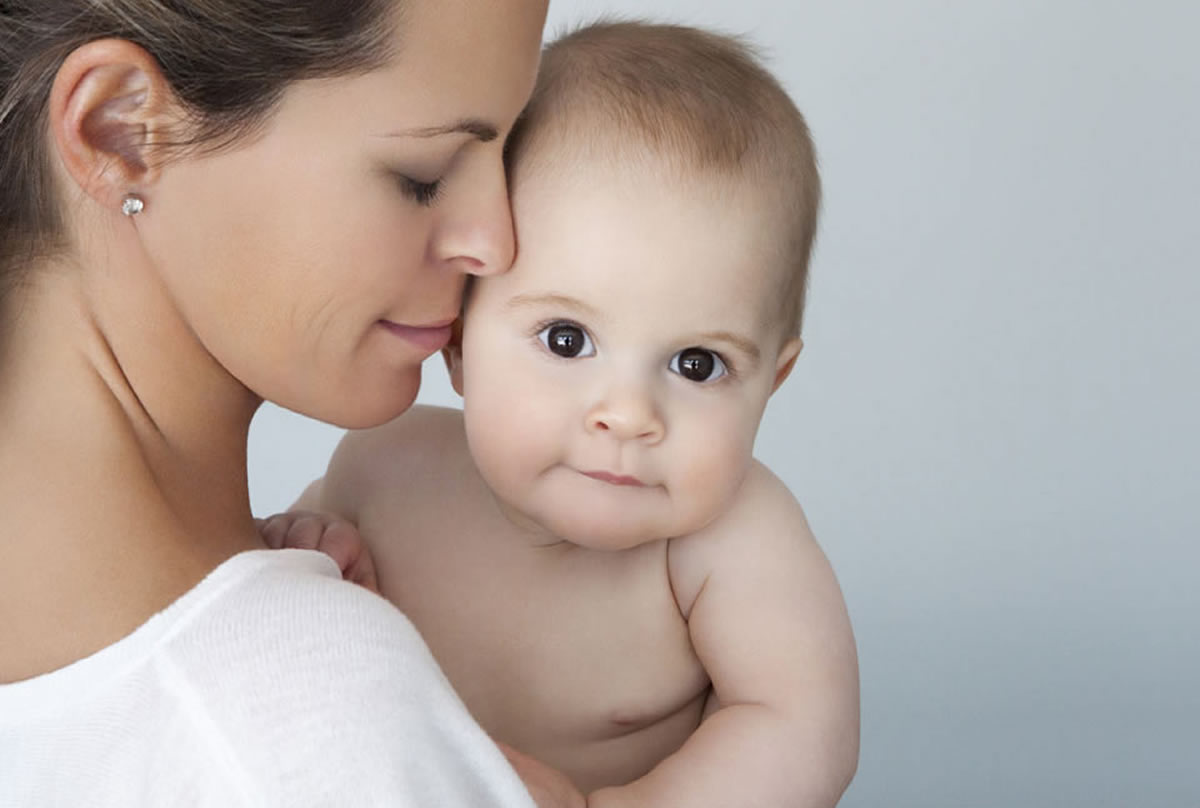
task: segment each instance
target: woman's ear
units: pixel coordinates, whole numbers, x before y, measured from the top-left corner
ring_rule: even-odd
[[[803,342],[798,336],[788,340],[780,350],[777,360],[775,376],[771,390],[772,394],[778,389],[790,374],[803,347]]]
[[[156,61],[142,48],[126,40],[106,39],[88,42],[72,52],[58,69],[50,95],[49,116],[52,138],[66,172],[83,192],[108,209],[118,210],[125,195],[135,191],[142,195],[158,174],[152,149],[168,139],[169,126],[180,118],[174,96]]]

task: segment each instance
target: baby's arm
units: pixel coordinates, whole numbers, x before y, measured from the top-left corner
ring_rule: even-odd
[[[761,465],[755,464],[730,511],[700,533],[672,541],[669,558],[671,579],[696,652],[713,681],[713,700],[701,725],[680,750],[643,777],[627,786],[600,790],[589,796],[589,808],[616,806],[834,806],[857,768],[859,724],[856,650],[844,602],[832,570],[812,536],[801,509],[784,485]]]

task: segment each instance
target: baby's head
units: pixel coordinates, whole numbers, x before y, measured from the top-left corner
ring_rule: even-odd
[[[519,256],[511,272],[475,283],[465,308],[462,353],[450,355],[453,382],[463,396],[468,436],[475,462],[511,518],[585,546],[614,549],[697,531],[724,512],[750,466],[755,433],[768,397],[787,376],[798,353],[809,255],[815,231],[820,189],[811,140],[802,117],[781,87],[738,40],[691,28],[635,23],[602,23],[577,30],[546,48],[536,91],[509,143],[510,179]]]
[[[656,181],[726,193],[732,206],[738,193],[753,200],[769,218],[752,223],[774,252],[772,263],[759,269],[778,272],[778,317],[792,336],[800,333],[810,252],[816,229],[821,187],[812,143],[804,118],[775,78],[760,64],[749,47],[738,39],[691,27],[619,22],[593,24],[560,38],[545,49],[536,90],[509,141],[509,160],[514,196],[540,173],[555,173],[580,180],[589,171],[651,175]]]

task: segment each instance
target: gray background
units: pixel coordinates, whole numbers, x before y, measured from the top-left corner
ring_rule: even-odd
[[[799,496],[843,583],[860,648],[863,704],[862,766],[843,806],[1198,806],[1200,800],[1200,643],[1197,638],[1200,482],[1199,380],[1200,230],[1200,5],[1188,2],[1011,2],[707,0],[552,0],[549,31],[607,10],[701,23],[753,36],[808,117],[818,144],[827,194],[815,262],[805,350],[795,374],[770,404],[758,451]],[[252,497],[257,514],[281,509],[321,470],[340,432],[268,406],[250,436]],[[455,405],[440,365],[430,363],[422,401]]]

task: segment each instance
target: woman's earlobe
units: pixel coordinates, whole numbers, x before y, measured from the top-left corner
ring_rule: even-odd
[[[134,189],[143,189],[154,181],[157,174],[154,146],[163,141],[175,107],[172,93],[155,60],[146,51],[129,41],[108,39],[90,42],[74,50],[60,67],[51,92],[49,111],[52,137],[65,171],[84,193],[109,208],[121,210],[124,198]]]

